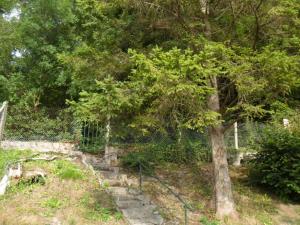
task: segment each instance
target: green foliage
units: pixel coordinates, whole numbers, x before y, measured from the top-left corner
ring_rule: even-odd
[[[63,204],[62,201],[57,198],[53,197],[50,198],[46,200],[42,203],[43,207],[49,208],[52,209],[57,209],[61,208]]]
[[[84,174],[81,169],[77,168],[79,167],[70,162],[66,161],[58,161],[56,162],[55,173],[62,179],[68,179],[77,180],[81,180],[84,178]]]
[[[146,143],[142,143],[134,145],[134,148],[140,150],[138,151],[129,153],[122,158],[122,162],[125,167],[138,171],[140,163],[144,168],[146,173],[152,173],[155,165],[158,165],[166,162],[180,164],[186,164],[190,165],[197,162],[211,162],[211,154],[210,149],[207,144],[207,140],[204,138],[196,135],[194,138],[187,138],[187,136],[183,136],[181,142],[167,138],[158,139],[151,142]],[[192,136],[192,133],[186,134]]]
[[[149,55],[142,54],[135,51],[130,51],[132,61],[135,65],[132,71],[130,86],[139,93],[143,107],[148,106],[144,111],[144,116],[149,123],[144,124],[142,119],[138,119],[142,124],[135,124],[136,127],[140,127],[144,130],[156,128],[158,124],[165,130],[168,126],[178,131],[183,127],[191,127],[197,129],[201,129],[207,125],[214,124],[218,121],[218,114],[208,111],[206,105],[206,97],[214,91],[208,85],[208,78],[211,73],[220,73],[221,67],[214,62],[214,52],[209,53],[204,50],[197,54],[190,50],[182,50],[175,48],[169,51],[164,51],[159,48],[154,48]],[[165,121],[169,124],[163,124],[163,118],[169,118]],[[208,45],[208,48],[214,49]]]
[[[282,120],[286,118],[289,118],[294,117],[297,112],[288,106],[288,105],[278,101],[276,102],[275,102],[271,105],[272,115],[272,121],[278,123],[282,123]]]
[[[29,186],[35,184],[45,185],[46,182],[45,177],[40,176],[36,176],[28,180],[22,179],[18,182],[18,186]]]
[[[16,185],[10,185],[7,190],[7,191],[3,197],[4,199],[7,198],[9,198],[8,199],[17,194],[26,194],[30,195],[33,191],[36,188],[40,186],[45,184],[45,179],[40,177],[39,177],[37,182],[25,181],[21,179]]]
[[[206,217],[205,216],[201,217],[200,221],[202,225],[218,225],[221,223],[219,221],[215,220],[210,220]]]
[[[159,0],[154,4],[149,2],[149,7],[138,1],[82,1],[50,1],[42,0],[19,4],[21,15],[19,20],[11,21],[0,20],[2,34],[0,48],[0,80],[7,84],[0,86],[0,99],[9,98],[12,104],[27,105],[30,112],[53,107],[63,108],[68,98],[80,119],[98,120],[102,122],[107,115],[118,118],[143,133],[150,133],[156,130],[164,132],[171,129],[180,135],[180,130],[184,128],[202,129],[209,125],[245,116],[262,117],[269,113],[270,105],[276,100],[285,102],[292,89],[296,89],[296,76],[299,71],[297,44],[299,40],[299,33],[297,29],[299,4],[296,0],[272,1],[270,3],[254,1],[243,2],[219,2],[212,6],[214,13],[209,14],[212,32],[212,37],[210,42],[199,36],[205,34],[202,18],[202,3],[198,1],[180,1],[176,7],[172,2]],[[220,81],[220,94],[222,105],[222,119],[218,113],[208,111],[206,105],[207,96],[214,91],[210,87],[209,78],[214,74]],[[14,8],[14,2],[3,1],[3,8],[8,9]],[[22,53],[20,57],[13,56],[15,51]],[[39,125],[49,122],[44,120]]]
[[[32,140],[69,141],[74,141],[75,139],[77,127],[73,120],[73,115],[67,111],[69,110],[59,110],[59,111],[52,109],[53,110],[37,109],[36,111],[32,111],[32,107],[21,104],[17,105],[8,107],[9,108],[5,131],[5,137],[9,139],[18,140]]]
[[[185,143],[168,142],[164,141],[165,142],[160,142],[149,144],[144,147],[145,151],[150,155],[152,159],[156,160],[158,162],[169,162],[181,164],[192,164],[196,162],[201,162],[199,161],[205,162],[210,161],[210,149],[206,146],[201,143],[194,141],[188,141]]]
[[[113,215],[110,209],[104,208],[97,204],[94,208],[93,210],[88,210],[90,211],[86,214],[86,218],[90,220],[101,221],[106,222],[112,219]]]
[[[300,167],[300,138],[299,134],[290,131],[276,126],[273,126],[266,129],[261,145],[261,149],[258,153],[256,158],[253,160],[251,168],[251,176],[254,182],[264,185],[284,197],[288,197],[295,200],[300,200],[300,181],[299,177]]]
[[[299,71],[298,56],[293,56],[284,51],[274,49],[272,46],[267,46],[259,52],[253,52],[244,48],[244,52],[237,48],[237,57],[240,58],[240,62],[244,62],[245,66],[241,65],[241,69],[235,70],[237,69],[231,68],[234,70],[229,77],[234,83],[237,91],[237,103],[233,106],[228,106],[227,113],[233,115],[237,113],[239,118],[243,117],[250,118],[262,118],[273,113],[270,109],[271,105],[279,102],[286,103],[286,100],[290,97],[291,91],[294,88],[299,84],[299,79],[298,75]]]
[[[274,224],[272,218],[273,217],[271,217],[265,213],[263,213],[256,216],[256,218],[264,225],[272,225]]]
[[[260,52],[255,52],[249,49],[234,47],[230,48],[220,43],[206,41],[202,38],[196,38],[191,40],[197,50],[182,50],[175,48],[165,51],[160,48],[155,48],[148,54],[137,53],[136,51],[130,51],[131,59],[134,65],[130,79],[130,87],[136,90],[140,95],[142,111],[137,120],[133,122],[133,126],[139,128],[144,132],[155,129],[164,129],[171,128],[179,132],[184,127],[201,130],[205,127],[225,121],[235,120],[239,118],[261,118],[271,113],[270,106],[273,102],[284,101],[289,97],[290,91],[300,83],[297,75],[300,69],[298,62],[298,56],[292,56],[281,50],[274,50],[271,46],[266,47]],[[208,110],[206,103],[208,97],[213,91],[208,81],[212,75],[217,76],[219,80],[225,82],[219,89],[222,115]]]
[[[283,121],[283,119],[288,119],[289,121],[289,129],[294,132],[300,134],[300,117],[299,108],[293,108],[286,104],[278,102],[274,102],[276,103],[272,104],[271,108],[273,112],[272,115],[272,123],[273,123],[278,126],[282,125]]]
[[[3,18],[1,10],[7,11],[6,10],[11,7],[9,6],[2,8],[2,4],[7,4],[7,5],[11,3],[12,7],[14,1],[6,1],[1,0],[0,3],[0,34],[1,32],[0,41],[0,96],[0,101],[8,100],[9,90],[10,83],[9,82],[11,73],[15,70],[16,62],[17,60],[13,53],[15,53],[15,51],[19,46],[19,38],[16,34],[16,29],[17,23],[15,20],[9,21]],[[5,100],[1,99],[5,97]]]
[[[153,166],[155,159],[151,158],[149,153],[148,155],[147,152],[131,152],[122,157],[121,161],[123,166],[127,168],[135,171],[139,171],[141,167],[142,170],[143,168],[143,173],[145,173],[149,174],[153,173],[154,168]]]
[[[2,13],[9,12],[9,11],[14,5],[15,3],[16,5],[16,0],[1,0],[0,5],[0,16]]]
[[[16,66],[11,72],[14,74],[9,74],[10,79],[10,100],[14,102],[18,102],[29,93],[34,93],[35,97],[34,102],[30,102],[36,107],[42,104],[46,106],[57,107],[62,107],[65,103],[66,93],[70,76],[59,61],[57,55],[62,52],[70,50],[74,42],[74,38],[72,30],[72,24],[75,20],[75,16],[72,12],[72,2],[68,0],[57,0],[51,1],[44,0],[40,1],[32,1],[20,4],[21,15],[16,27],[14,35],[19,37],[21,43],[17,46],[15,44],[15,49],[22,51],[22,56],[16,59]],[[15,80],[22,81],[16,84]]]
[[[74,109],[76,117],[82,120],[91,121],[102,121],[102,122],[106,121],[108,116],[112,118],[116,117],[119,114],[126,108],[130,108],[130,103],[128,99],[128,96],[123,88],[123,84],[121,82],[115,81],[112,77],[108,77],[102,81],[96,81],[96,87],[97,85],[96,92],[91,93],[84,91],[80,93],[80,98],[78,103],[74,102],[75,101],[70,102]]]
[[[8,82],[6,78],[5,77],[0,75],[0,102],[3,102],[8,99],[8,94],[9,96],[7,85]]]

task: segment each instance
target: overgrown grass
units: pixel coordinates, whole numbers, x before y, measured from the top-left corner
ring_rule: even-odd
[[[211,220],[209,219],[205,216],[203,216],[200,220],[200,221],[202,224],[203,225],[220,225],[220,221],[215,220]]]
[[[60,199],[53,197],[52,197],[48,199],[43,202],[42,205],[44,207],[52,209],[58,209],[62,207],[63,203]]]
[[[6,167],[8,164],[9,163],[19,160],[19,159],[28,157],[33,154],[32,153],[30,150],[25,151],[13,150],[4,150],[0,149],[0,177],[2,177],[5,171],[4,171]]]
[[[72,163],[68,161],[67,161],[60,160],[55,162],[55,173],[62,179],[83,180],[82,179],[84,178],[84,174],[82,170],[79,167]]]
[[[276,207],[276,202],[266,193],[260,192],[258,189],[239,182],[234,182],[234,186],[236,193],[236,197],[237,209],[240,214],[244,217],[253,217],[263,225],[274,225],[272,218],[277,212]]]

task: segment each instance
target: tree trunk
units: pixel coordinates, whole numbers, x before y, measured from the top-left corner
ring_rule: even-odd
[[[216,215],[218,218],[222,219],[227,216],[236,217],[236,212],[233,197],[228,167],[227,156],[224,139],[224,130],[221,124],[209,127],[209,132],[212,149],[212,154],[214,174],[214,195]],[[208,107],[211,111],[219,113],[220,109],[220,105],[218,93],[218,88],[217,77],[213,74],[210,79],[211,85],[216,91],[208,98]],[[212,31],[211,30],[211,25],[209,19],[209,0],[201,0],[202,6],[202,12],[204,16],[205,31],[205,35],[208,40],[211,40]]]
[[[212,152],[214,175],[214,181],[215,201],[215,205],[216,213],[217,217],[222,219],[226,216],[230,216],[235,217],[236,215],[235,207],[233,197],[228,167],[227,156],[224,139],[224,133],[223,128],[221,124],[209,127],[209,131],[212,148]],[[215,93],[210,96],[208,100],[208,108],[215,112],[219,112],[220,108],[220,105],[218,93],[218,87],[216,75],[211,78],[211,86],[215,89]]]

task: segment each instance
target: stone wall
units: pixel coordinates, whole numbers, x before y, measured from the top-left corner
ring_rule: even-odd
[[[40,141],[12,141],[4,140],[6,141],[1,141],[0,146],[2,149],[7,150],[13,149],[20,150],[35,150],[41,152],[55,152],[65,154],[70,154],[76,150],[76,145],[73,143],[54,142]]]

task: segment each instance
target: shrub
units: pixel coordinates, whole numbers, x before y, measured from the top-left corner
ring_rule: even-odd
[[[124,156],[121,160],[123,166],[127,168],[132,170],[139,171],[140,165],[142,168],[144,173],[150,173],[150,175],[153,171],[154,170],[153,165],[154,164],[153,159],[150,154],[144,151],[142,152],[131,152]]]
[[[290,131],[286,129],[275,127],[268,127],[265,132],[262,139],[261,148],[256,158],[252,162],[252,164],[250,176],[254,182],[265,185],[273,190],[282,197],[288,197],[296,200],[300,200],[300,138],[299,134]]]

